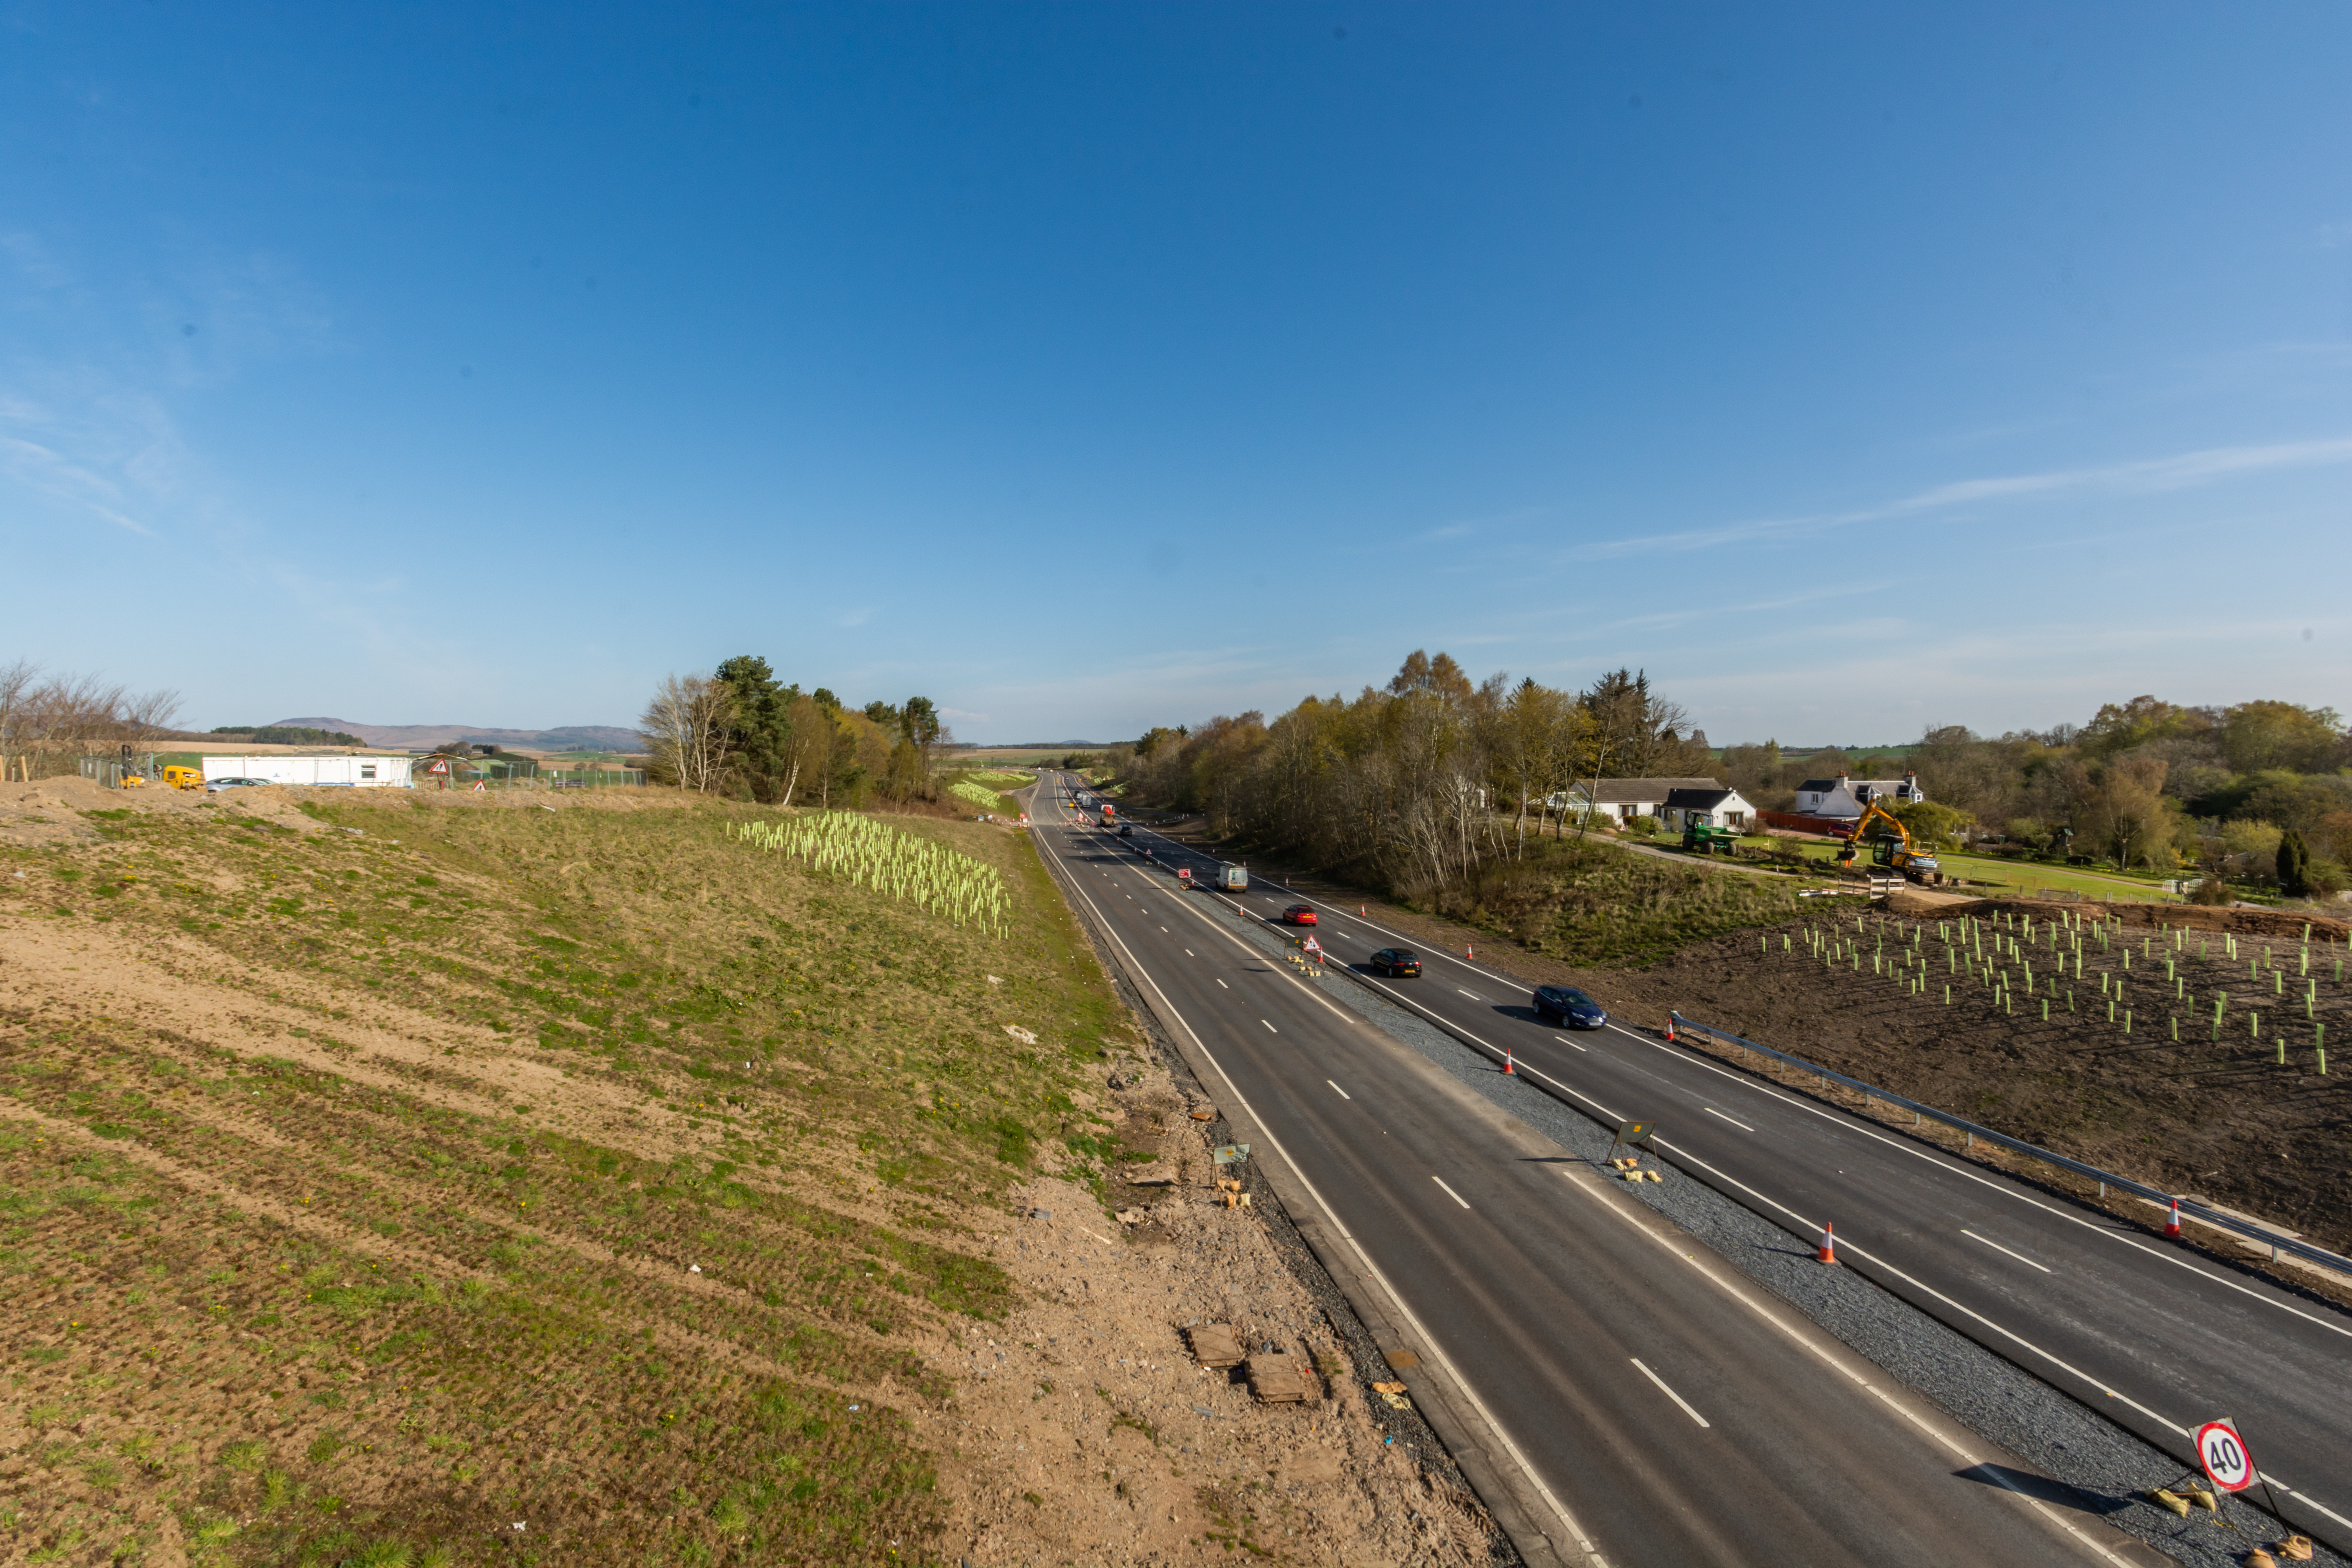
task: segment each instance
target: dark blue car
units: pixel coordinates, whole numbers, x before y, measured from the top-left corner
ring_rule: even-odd
[[[1543,986],[1533,993],[1533,1005],[1539,1016],[1555,1016],[1566,1026],[1572,1028],[1599,1029],[1608,1022],[1607,1014],[1598,1003],[1580,991],[1567,987]]]

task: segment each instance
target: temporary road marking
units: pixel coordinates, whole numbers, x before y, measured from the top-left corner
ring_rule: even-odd
[[[1588,1052],[1588,1047],[1575,1041],[1565,1037],[1554,1036],[1555,1040],[1560,1043],[1568,1045],[1580,1052]]]
[[[1737,1121],[1709,1107],[1703,1107],[1706,1113],[1714,1116],[1745,1131],[1754,1132],[1756,1128]]]
[[[1441,1178],[1433,1176],[1433,1181],[1462,1207],[1466,1210],[1470,1208],[1469,1205]]]
[[[1261,1023],[1268,1029],[1270,1033],[1279,1033],[1270,1022],[1262,1018]]]
[[[1702,1428],[1709,1428],[1710,1423],[1638,1358],[1632,1358],[1632,1363],[1650,1381],[1671,1399]]]
[[[1326,1082],[1346,1100],[1352,1100],[1352,1096],[1349,1095],[1347,1091],[1337,1085],[1335,1081],[1327,1079]]]
[[[1974,1232],[1964,1228],[1961,1233],[1966,1236],[2045,1273],[2054,1272],[2049,1268]]]

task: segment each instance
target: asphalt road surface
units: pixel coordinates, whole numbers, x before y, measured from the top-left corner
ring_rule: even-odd
[[[1683,1169],[1804,1238],[1833,1221],[1842,1259],[1938,1319],[2188,1462],[2194,1427],[2216,1416],[2234,1416],[2291,1520],[2314,1537],[2352,1553],[2352,1315],[2256,1279],[1689,1050],[1617,1026],[1570,1033],[1533,1014],[1528,986],[1480,962],[1423,947],[1349,910],[1264,883],[1231,901],[1262,921],[1297,902],[1318,910],[1315,934],[1328,954],[1391,998],[1548,1080],[1605,1121],[1640,1118],[1660,1122],[1659,1146]],[[1180,865],[1202,878],[1217,862],[1139,826],[1126,841],[1093,829],[1091,853],[1122,859],[1129,878],[1168,884]],[[1412,948],[1424,963],[1420,979],[1388,980],[1363,967],[1369,953],[1392,945]],[[1802,1053],[1802,1042],[1768,1042]]]
[[[2092,1516],[2024,1495],[1986,1445],[1675,1230],[1591,1166],[1534,1136],[1507,1140],[1465,1108],[1467,1093],[1269,958],[1106,834],[1076,825],[1051,773],[1032,800],[1039,847],[1131,972],[1213,1060],[1215,1070],[1281,1147],[1257,1156],[1288,1160],[1331,1220],[1360,1247],[1439,1359],[1458,1377],[1559,1517],[1547,1531],[1569,1561],[1743,1564],[2042,1564],[2147,1561]]]

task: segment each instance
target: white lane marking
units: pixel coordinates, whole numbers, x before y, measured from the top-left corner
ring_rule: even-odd
[[[1466,990],[1457,987],[1458,994],[1475,1001],[1484,1000],[1476,994]]]
[[[1327,1083],[1336,1090],[1343,1099],[1351,1100],[1352,1097],[1343,1089],[1337,1085],[1335,1081],[1327,1079]]]
[[[1587,1047],[1577,1042],[1565,1037],[1554,1035],[1554,1038],[1560,1043],[1568,1045],[1580,1052],[1589,1052]]]
[[[2046,1274],[2053,1272],[2050,1268],[1964,1227],[1961,1234],[2001,1252]]]
[[[1270,1033],[1278,1033],[1275,1026],[1268,1021],[1262,1018],[1261,1021],[1262,1025],[1267,1028]]]
[[[1433,1176],[1433,1181],[1462,1207],[1466,1210],[1471,1206],[1441,1178]]]
[[[1709,1107],[1703,1107],[1706,1113],[1714,1116],[1745,1131],[1753,1132],[1757,1130],[1750,1125],[1741,1122]]]
[[[1197,956],[1189,949],[1184,949],[1186,956],[1191,957]]]
[[[1711,1424],[1685,1400],[1638,1358],[1632,1358],[1632,1363],[1643,1374],[1678,1405],[1700,1427],[1708,1428]]]
[[[1522,1475],[1567,1531],[1591,1568],[1608,1568],[1607,1561],[1591,1534],[1556,1494],[1472,1383],[1460,1371],[1389,1278],[1253,1107],[1218,1059],[1097,909],[1109,940],[1125,957],[1132,973],[1156,994],[1173,1020],[1225,1083],[1234,1099],[1324,1215],[1335,1233],[1343,1238],[1444,1374],[1450,1379],[1496,1436]],[[1299,983],[1303,991],[1344,1020],[1337,1005]],[[1092,901],[1073,881],[1070,889],[1095,909]],[[1243,946],[1239,939],[1221,931],[1236,946]]]
[[[1777,1087],[1720,1065],[1697,1053],[1685,1051],[1611,1023],[1608,1027],[1633,1040],[1706,1070],[1792,1110],[1802,1111],[1929,1164],[1944,1174],[1959,1177],[2139,1252],[2151,1258],[2183,1268],[2204,1280],[2250,1297],[2316,1325],[2352,1338],[2352,1326],[2314,1315],[2259,1290],[2208,1271],[2187,1259],[2117,1230],[2034,1198],[2000,1181],[1985,1176],[1940,1155],[1879,1131],[1845,1112],[1833,1110],[1790,1095]]]
[[[1217,978],[1216,982],[1221,988],[1231,989],[1221,978]]]
[[[1169,933],[1169,929],[1163,925],[1159,928],[1164,932],[1162,933]]]

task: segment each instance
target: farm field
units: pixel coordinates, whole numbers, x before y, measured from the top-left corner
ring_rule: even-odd
[[[558,798],[278,790],[140,800],[58,780],[12,787],[0,810],[0,1272],[6,1283],[0,1535],[12,1560],[222,1563],[950,1563],[972,1548],[1079,1559],[1102,1547],[1205,1562],[1279,1520],[1328,1560],[1472,1561],[1483,1539],[1475,1505],[1439,1511],[1351,1389],[1344,1346],[1305,1342],[1336,1374],[1318,1413],[1224,1412],[1215,1450],[1181,1457],[1172,1434],[1204,1392],[1186,1372],[1176,1325],[1208,1311],[1303,1334],[1315,1315],[1245,1210],[1173,1255],[1167,1237],[1198,1232],[1201,1175],[1156,1190],[1165,1215],[1125,1235],[1104,1206],[1145,1199],[1116,1173],[1199,1145],[1022,837],[979,824],[860,817],[823,862],[744,837],[753,824],[810,822],[635,789]],[[1307,1519],[1299,1500],[1339,1489],[1353,1500]]]

